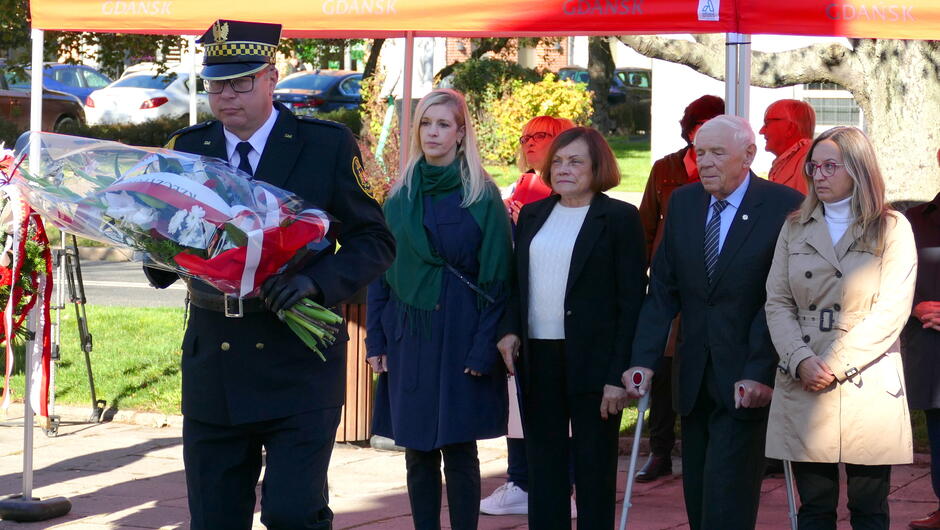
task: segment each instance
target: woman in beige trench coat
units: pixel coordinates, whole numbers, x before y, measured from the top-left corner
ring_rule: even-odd
[[[910,225],[905,218],[885,205],[884,183],[870,142],[858,128],[838,127],[817,137],[807,156],[805,172],[809,192],[801,208],[790,217],[781,230],[767,282],[766,312],[768,327],[780,359],[768,424],[766,456],[791,461],[800,497],[799,528],[835,528],[839,483],[838,463],[844,463],[848,480],[848,503],[853,528],[888,528],[888,493],[891,465],[912,462],[912,440],[898,339],[910,312],[916,276],[916,249]]]

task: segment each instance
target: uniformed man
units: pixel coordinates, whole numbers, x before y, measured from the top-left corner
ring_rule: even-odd
[[[255,503],[255,490],[265,453],[261,520],[269,529],[331,529],[332,513],[328,506],[327,472],[345,393],[345,331],[320,361],[273,313],[307,296],[329,307],[342,302],[384,272],[394,257],[394,244],[379,207],[366,191],[359,150],[348,128],[332,122],[297,117],[272,99],[278,74],[273,65],[281,25],[219,20],[199,40],[206,47],[202,76],[215,119],[174,133],[167,146],[182,151],[221,158],[256,178],[292,192],[332,214],[339,221],[338,246],[321,252],[296,273],[276,275],[263,285],[260,297],[237,301],[196,280],[188,281],[191,310],[183,341],[182,370],[183,448],[192,529],[251,529]],[[163,288],[177,279],[172,273],[144,268],[153,285]]]

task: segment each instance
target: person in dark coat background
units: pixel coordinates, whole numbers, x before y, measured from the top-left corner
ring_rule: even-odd
[[[263,298],[230,301],[206,283],[188,280],[190,311],[182,348],[182,378],[183,448],[191,522],[193,530],[251,529],[255,506],[255,491],[264,456],[261,520],[268,528],[330,530],[333,516],[328,506],[327,471],[345,394],[345,325],[322,362],[274,313],[307,296],[328,307],[341,303],[382,273],[394,257],[394,243],[377,204],[366,192],[359,150],[349,130],[335,123],[298,117],[272,100],[277,73],[273,66],[281,25],[219,20],[200,40],[207,48],[202,74],[213,114],[218,118],[174,133],[167,148],[221,158],[256,178],[290,191],[333,215],[340,222],[336,245],[324,250],[293,273],[273,276],[262,287]],[[166,288],[178,278],[172,273],[147,267],[143,268],[154,287]]]
[[[529,525],[532,530],[570,529],[569,456],[573,454],[579,530],[613,529],[619,428],[627,393],[619,378],[629,363],[634,330],[646,288],[646,256],[641,222],[636,208],[602,193],[621,182],[615,157],[601,134],[592,128],[576,127],[558,135],[550,148],[542,178],[556,194],[522,207],[516,232],[515,275],[498,346],[509,371],[518,368],[524,397],[523,421],[529,467]]]
[[[940,501],[940,363],[937,358],[940,353],[940,193],[932,201],[909,209],[904,213],[913,229],[918,255],[918,271],[912,313],[901,336],[901,346],[909,407],[915,410],[924,410],[926,419],[931,456],[931,474],[934,493]],[[910,522],[910,528],[940,528],[940,507],[923,518]]]
[[[451,527],[458,530],[477,528],[481,492],[476,440],[505,435],[507,422],[507,378],[496,347],[496,326],[503,313],[509,276],[511,248],[509,218],[496,186],[483,169],[464,97],[452,89],[436,89],[424,97],[417,106],[408,166],[384,205],[387,221],[398,243],[398,257],[383,278],[370,284],[367,315],[367,361],[380,376],[376,393],[373,433],[394,439],[396,444],[406,448],[407,486],[416,530],[440,529],[441,487],[441,461],[443,457]]]

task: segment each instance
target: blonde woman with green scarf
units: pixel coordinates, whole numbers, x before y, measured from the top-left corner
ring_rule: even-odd
[[[439,530],[442,483],[441,462],[443,458],[451,527],[456,530],[477,529],[480,497],[480,475],[476,441],[505,435],[507,419],[506,371],[496,346],[496,329],[503,312],[509,276],[511,250],[509,220],[496,186],[483,169],[463,94],[449,89],[438,89],[425,96],[417,106],[408,166],[384,205],[386,219],[397,243],[397,258],[386,274],[369,288],[366,342],[370,367],[380,374],[373,433],[394,439],[396,444],[406,448],[407,483],[415,530]]]

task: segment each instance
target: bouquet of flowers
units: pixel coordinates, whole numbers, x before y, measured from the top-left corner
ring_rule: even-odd
[[[228,295],[244,298],[256,294],[265,280],[297,264],[302,258],[330,246],[327,237],[333,220],[324,211],[314,208],[295,195],[261,181],[257,181],[220,160],[164,149],[129,146],[114,142],[46,133],[32,133],[17,154],[17,167],[12,181],[29,204],[60,229],[91,239],[130,248],[157,266],[207,283]],[[308,299],[277,315],[324,361],[320,348],[331,344],[341,317]],[[38,144],[39,158],[29,160],[29,143]]]

